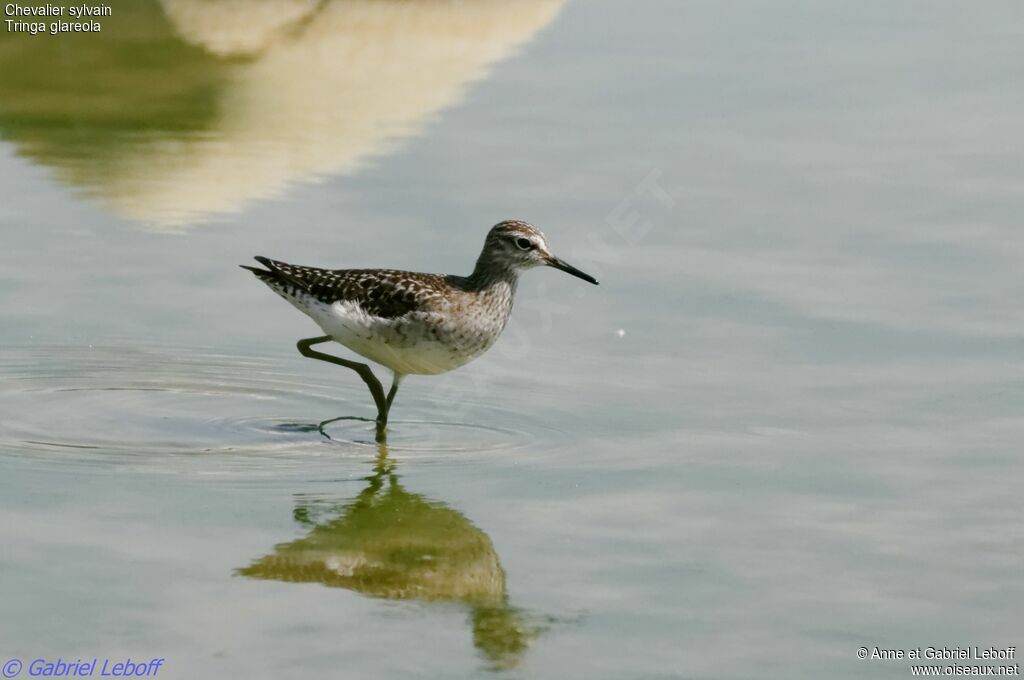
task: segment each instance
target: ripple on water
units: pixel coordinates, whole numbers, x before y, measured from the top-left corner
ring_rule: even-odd
[[[48,347],[0,350],[0,455],[14,456],[38,463],[85,466],[133,467],[192,474],[278,475],[293,470],[304,474],[337,464],[340,459],[364,458],[377,453],[372,422],[350,417],[321,422],[315,419],[334,413],[369,413],[372,408],[363,386],[354,376],[340,375],[336,384],[306,380],[299,363],[167,348],[82,348]],[[411,395],[403,406],[408,414],[428,417],[396,418],[389,427],[389,450],[402,458],[438,458],[457,453],[460,460],[530,446],[540,426],[517,413],[482,406],[469,397],[447,394],[443,406]],[[443,417],[447,411],[458,415],[448,420]]]

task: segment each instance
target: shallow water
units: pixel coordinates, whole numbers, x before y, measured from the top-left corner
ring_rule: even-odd
[[[1024,205],[1020,20],[1017,4],[756,3],[600,2],[252,2],[243,23],[231,3],[137,0],[117,5],[98,36],[0,36],[0,341],[0,658],[166,657],[160,677],[697,677],[908,677],[910,662],[858,661],[857,647],[1020,646],[1024,313],[1021,308]],[[387,452],[372,442],[371,401],[356,375],[300,358],[293,343],[318,329],[237,267],[258,253],[308,265],[390,267],[466,273],[489,225],[505,217],[527,218],[545,230],[554,251],[602,281],[597,289],[554,270],[527,273],[506,335],[483,359],[443,377],[409,377],[398,394]]]

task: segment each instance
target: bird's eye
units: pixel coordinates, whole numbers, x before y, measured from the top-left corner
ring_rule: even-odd
[[[531,250],[534,246],[533,242],[528,239],[524,238],[518,238],[515,242],[518,247],[523,250]]]

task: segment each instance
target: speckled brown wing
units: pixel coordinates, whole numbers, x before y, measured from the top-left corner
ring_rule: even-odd
[[[380,318],[396,318],[415,311],[428,311],[441,296],[447,284],[445,276],[392,270],[364,269],[332,270],[296,265],[257,256],[256,260],[267,267],[267,271],[248,268],[265,280],[271,277],[276,280],[267,282],[287,285],[306,293],[327,304],[342,301],[357,303],[364,311]]]

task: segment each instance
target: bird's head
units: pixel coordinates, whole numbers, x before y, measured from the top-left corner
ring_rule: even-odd
[[[515,220],[507,220],[497,224],[489,231],[485,243],[482,258],[494,266],[499,266],[518,271],[540,266],[548,266],[556,268],[596,285],[598,281],[588,274],[570,265],[550,252],[544,234],[534,226],[526,222]]]

